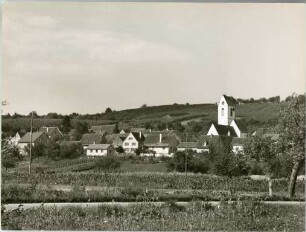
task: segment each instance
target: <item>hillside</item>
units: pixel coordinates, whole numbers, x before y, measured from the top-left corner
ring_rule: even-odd
[[[205,129],[213,121],[217,121],[217,105],[213,104],[195,104],[191,105],[176,104],[172,105],[151,106],[112,112],[107,114],[85,115],[77,115],[72,118],[72,127],[79,121],[86,121],[89,125],[112,124],[119,123],[119,125],[124,124],[135,126],[143,126],[147,123],[158,123],[167,121],[178,122],[182,123],[185,127],[189,123],[194,123],[203,124]],[[236,110],[236,115],[244,118],[248,124],[248,127],[252,129],[263,126],[267,127],[272,126],[276,123],[279,111],[282,104],[287,104],[282,102],[283,103],[253,103],[237,105]],[[30,118],[24,117],[20,118],[2,118],[2,131],[5,133],[13,133],[17,131],[29,131],[30,125]],[[35,130],[42,126],[61,126],[62,119],[46,119],[41,117],[34,119],[34,130]]]

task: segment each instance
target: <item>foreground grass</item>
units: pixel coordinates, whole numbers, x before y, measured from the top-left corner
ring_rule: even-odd
[[[23,210],[19,210],[12,212],[2,213],[2,229],[7,230],[15,230],[19,229],[28,230],[114,230],[137,231],[153,230],[172,231],[202,230],[243,231],[304,231],[304,221],[305,211],[304,206],[264,205],[256,201],[239,201],[235,203],[221,202],[220,206],[215,207],[206,203],[196,202],[192,202],[186,207],[179,206],[174,203],[170,203],[159,206],[148,204],[135,205],[126,207],[102,206],[92,208],[70,207],[60,209],[55,207],[48,208],[40,207],[35,209]]]

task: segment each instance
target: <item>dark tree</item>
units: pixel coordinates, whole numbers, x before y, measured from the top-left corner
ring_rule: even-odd
[[[111,108],[109,107],[105,110],[105,114],[108,114],[113,112]]]
[[[70,117],[68,116],[64,116],[63,120],[62,121],[62,128],[63,132],[67,133],[69,132],[71,128],[71,124]]]

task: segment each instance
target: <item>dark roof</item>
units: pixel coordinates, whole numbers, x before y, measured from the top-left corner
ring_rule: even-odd
[[[112,134],[110,135],[106,135],[105,137],[108,143],[109,142],[113,142],[115,140],[119,138],[121,141],[124,141],[125,139],[128,135],[129,134]]]
[[[196,147],[199,148],[207,148],[210,143],[212,142],[216,142],[220,139],[219,136],[218,136],[203,135],[197,140],[197,144]],[[205,142],[207,143],[205,147],[204,145],[204,141]]]
[[[231,142],[231,144],[232,146],[237,145],[244,145],[246,141],[246,138],[241,138],[235,137]]]
[[[237,120],[235,119],[234,121],[238,127],[242,134],[243,133],[248,133],[248,129],[247,128],[246,123],[243,119]]]
[[[30,143],[31,137],[30,132],[26,133],[19,141],[19,143]],[[44,134],[46,133],[42,132],[33,132],[32,135],[32,142],[34,143],[38,138]]]
[[[219,135],[226,136],[228,136],[228,132],[230,132],[230,136],[235,137],[237,137],[237,133],[236,135],[234,128],[230,126],[223,125],[217,124],[213,124],[215,127]]]
[[[47,134],[47,135],[51,135],[55,130],[58,130],[60,133],[61,135],[61,132],[58,127],[41,127],[39,130],[39,132],[43,132]]]
[[[138,142],[140,142],[144,141],[144,135],[142,134],[140,138],[140,133],[134,132],[130,132],[135,138]]]
[[[174,135],[172,135],[162,134],[162,139],[160,143],[160,134],[153,133],[155,134],[149,134],[145,139],[144,144],[147,146],[161,146],[163,143],[166,146],[176,146],[178,145],[178,141]]]
[[[195,142],[181,142],[178,144],[178,148],[196,148],[197,147],[197,143]]]
[[[231,96],[223,95],[223,96],[225,99],[228,105],[233,105],[238,104],[237,100],[233,97]]]
[[[81,139],[81,143],[84,145],[92,144],[96,143],[94,144],[100,144],[102,143],[104,139],[104,135],[102,134],[83,134]]]
[[[60,144],[61,146],[66,145],[79,144],[80,144],[80,141],[62,141]]]
[[[91,144],[85,149],[90,150],[96,150],[94,149],[99,150],[104,150],[109,149],[107,148],[113,145],[110,144]]]
[[[89,129],[95,133],[101,133],[105,132],[109,134],[113,134],[114,130],[116,126],[117,125],[101,125],[97,126],[91,126],[91,129]]]

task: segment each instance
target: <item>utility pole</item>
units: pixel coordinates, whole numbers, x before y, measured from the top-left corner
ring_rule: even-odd
[[[186,137],[185,152],[185,176],[187,182],[187,155],[188,157],[187,150],[187,133],[185,133]]]
[[[31,170],[32,156],[32,137],[33,123],[33,110],[31,113],[31,122],[30,137],[30,154],[29,169],[29,174],[31,174]]]

